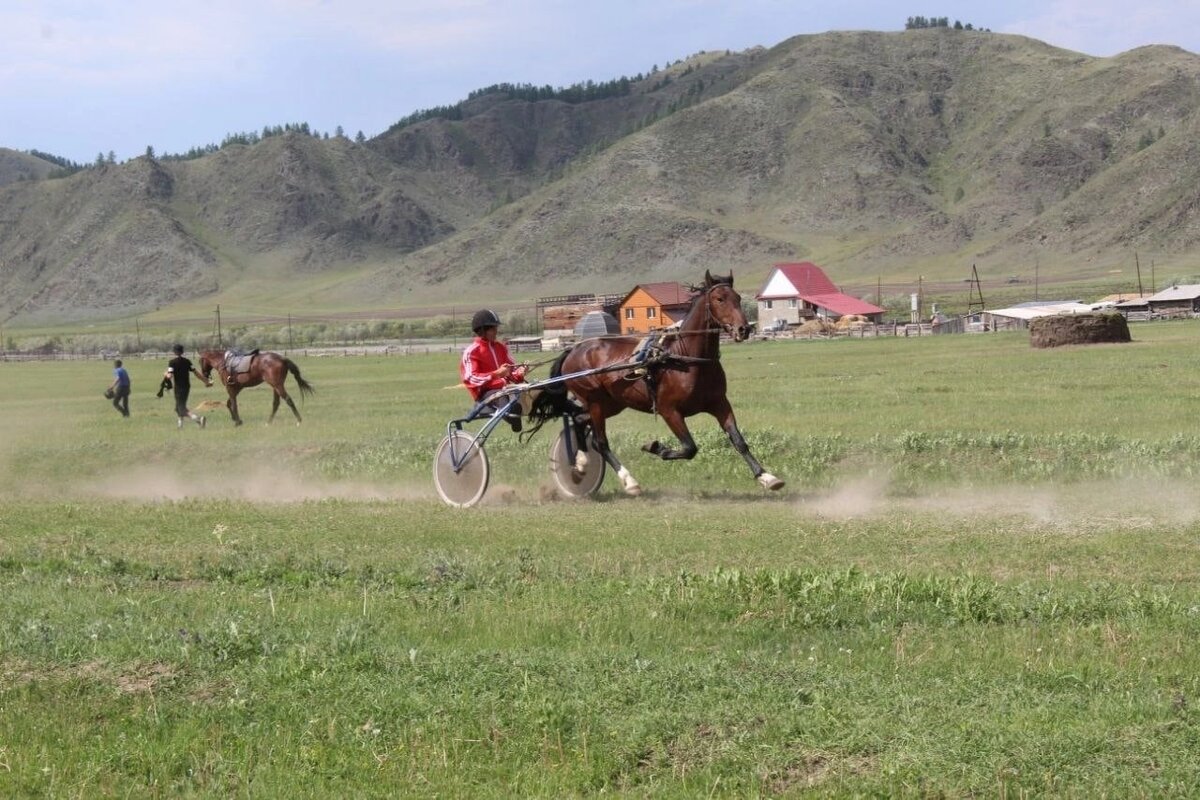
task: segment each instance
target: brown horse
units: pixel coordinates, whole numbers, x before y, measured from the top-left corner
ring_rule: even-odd
[[[727,394],[726,374],[719,360],[719,334],[724,329],[738,342],[747,338],[751,329],[741,308],[741,296],[733,289],[733,276],[715,278],[706,271],[704,284],[694,289],[698,293],[678,330],[661,334],[661,353],[646,360],[646,378],[639,377],[637,371],[609,371],[568,379],[565,386],[584,406],[592,424],[595,445],[603,458],[616,470],[626,492],[634,496],[641,493],[640,485],[612,453],[606,437],[606,420],[626,408],[659,414],[681,445],[670,449],[656,440],[641,448],[666,460],[693,458],[698,450],[684,419],[702,412],[713,416],[749,466],[756,480],[765,488],[777,491],[785,483],[765,470],[751,453],[737,425]],[[590,338],[573,347],[555,366],[555,371],[563,375],[617,365],[632,359],[642,339],[637,336]],[[581,451],[577,466],[586,465],[587,452]]]
[[[295,416],[298,424],[303,420],[284,384],[289,372],[294,375],[302,396],[313,393],[313,388],[301,375],[297,365],[286,357],[274,352],[264,352],[245,357],[251,359],[249,371],[232,373],[232,382],[226,362],[226,350],[204,350],[199,355],[201,372],[206,381],[210,380],[211,371],[217,371],[230,397],[226,403],[235,425],[240,426],[243,422],[238,413],[237,395],[243,390],[265,382],[270,385],[274,392],[268,425],[272,422],[278,410],[281,398],[285,401]]]

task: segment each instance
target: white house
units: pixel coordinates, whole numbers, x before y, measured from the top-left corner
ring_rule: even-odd
[[[758,304],[758,324],[760,330],[775,328],[781,319],[789,324],[797,324],[816,317],[834,320],[849,314],[861,315],[877,323],[881,321],[885,310],[870,303],[840,292],[819,266],[809,262],[776,264],[756,297]]]

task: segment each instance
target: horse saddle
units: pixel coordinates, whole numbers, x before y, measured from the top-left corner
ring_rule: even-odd
[[[241,373],[245,373],[250,371],[253,360],[255,356],[259,355],[260,349],[256,348],[248,353],[244,353],[234,350],[227,350],[225,356],[225,367],[227,372],[231,375]]]

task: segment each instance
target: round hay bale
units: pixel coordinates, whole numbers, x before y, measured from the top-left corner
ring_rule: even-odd
[[[1037,318],[1030,321],[1031,346],[1037,348],[1047,348],[1065,345],[1132,342],[1126,318],[1118,313],[1096,313],[1090,314],[1056,315]]]
[[[795,329],[796,334],[804,334],[806,335],[831,333],[834,329],[834,324],[822,318],[816,318],[804,322]]]
[[[861,328],[869,324],[869,320],[865,315],[852,314],[848,314],[841,317],[836,321],[835,326],[840,330],[848,330]]]

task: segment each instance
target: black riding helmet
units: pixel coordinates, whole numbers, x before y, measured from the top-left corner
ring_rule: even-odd
[[[478,334],[483,328],[490,327],[498,327],[501,323],[500,319],[494,311],[486,309],[475,312],[472,321],[472,330]]]

